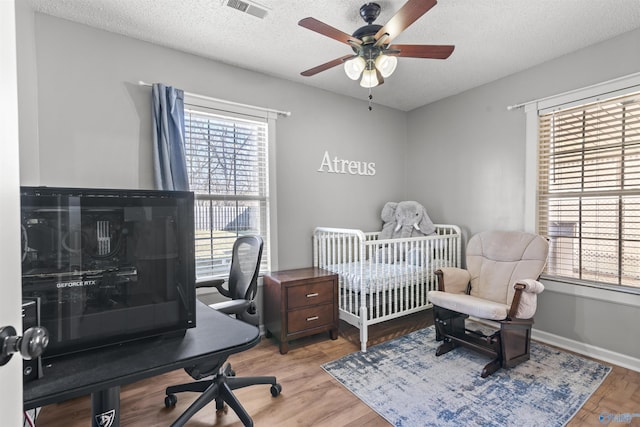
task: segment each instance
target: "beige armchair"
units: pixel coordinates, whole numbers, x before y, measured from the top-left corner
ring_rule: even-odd
[[[433,313],[436,330],[436,339],[443,342],[436,351],[436,357],[445,354],[460,345],[476,350],[493,358],[482,370],[481,377],[486,377],[502,367],[511,367],[529,359],[530,339],[538,294],[544,290],[544,286],[537,280],[545,265],[548,254],[548,241],[541,236],[517,231],[487,231],[475,235],[468,242],[466,254],[467,269],[443,268],[437,271],[438,281],[438,291],[429,292],[428,297],[433,305]],[[466,319],[470,316],[498,323],[499,329],[488,335],[479,331],[466,329]]]

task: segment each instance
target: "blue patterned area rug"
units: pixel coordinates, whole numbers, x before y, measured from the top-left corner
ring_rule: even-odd
[[[369,348],[366,353],[357,352],[323,365],[325,370],[359,398],[394,426],[563,426],[573,417],[611,371],[610,367],[535,342],[531,342],[531,359],[513,368],[501,369],[486,379],[480,378],[480,372],[490,358],[461,347],[436,358],[435,328],[429,327]]]

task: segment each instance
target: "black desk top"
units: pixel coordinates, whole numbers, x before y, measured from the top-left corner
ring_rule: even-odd
[[[216,357],[227,357],[232,354],[251,348],[259,342],[259,329],[214,310],[201,303],[197,303],[196,321],[197,326],[188,330],[184,336],[172,337],[154,337],[88,351],[76,353],[43,361],[44,374],[42,378],[24,384],[23,396],[25,409],[43,406],[90,394],[97,391],[134,382],[181,368]]]

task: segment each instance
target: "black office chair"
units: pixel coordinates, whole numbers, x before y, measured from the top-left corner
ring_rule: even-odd
[[[215,399],[217,414],[225,410],[225,403],[234,410],[245,426],[253,426],[252,419],[234,395],[232,390],[256,384],[271,384],[270,390],[273,397],[278,396],[282,389],[274,376],[237,378],[229,363],[224,364],[225,360],[216,360],[184,369],[192,378],[199,380],[214,375],[212,379],[172,386],[166,388],[165,407],[175,407],[177,400],[175,393],[188,391],[203,393],[174,423],[172,427],[183,426],[196,412]],[[221,294],[232,300],[210,305],[214,309],[230,315],[234,315],[239,319],[255,326],[259,325],[259,317],[254,300],[257,289],[257,281],[261,260],[263,244],[262,238],[258,236],[241,236],[234,242],[231,265],[227,290],[223,286],[226,280],[220,279],[199,283],[196,287],[216,287]]]

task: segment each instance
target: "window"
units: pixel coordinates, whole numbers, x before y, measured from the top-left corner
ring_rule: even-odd
[[[195,240],[196,278],[217,276],[226,277],[229,272],[233,243],[239,235],[256,234],[262,236],[264,243],[261,272],[268,271],[270,261],[269,192],[269,149],[269,119],[237,114],[189,104],[185,101],[185,148],[190,187],[195,195]]]
[[[640,91],[602,100],[557,108],[553,111],[540,112],[538,127],[538,171],[537,204],[538,208],[537,233],[548,236],[550,243],[550,254],[546,272],[550,276],[573,279],[609,285],[618,285],[640,288]]]

